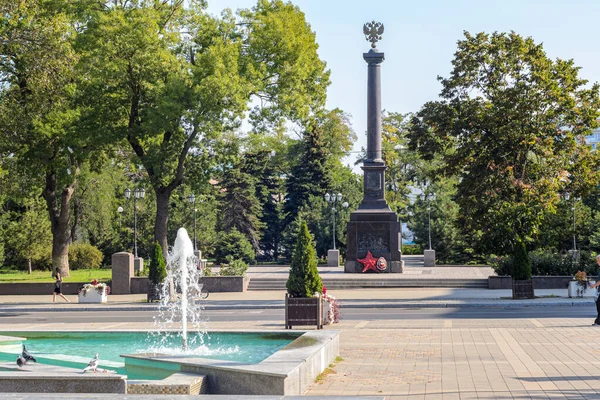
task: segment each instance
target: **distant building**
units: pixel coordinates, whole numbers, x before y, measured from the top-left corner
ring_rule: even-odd
[[[600,128],[596,128],[598,129],[593,130],[591,135],[585,137],[585,140],[586,144],[591,145],[592,149],[595,150],[597,149],[597,145],[600,144]]]

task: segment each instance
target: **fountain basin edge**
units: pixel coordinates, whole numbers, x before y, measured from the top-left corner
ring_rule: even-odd
[[[204,375],[208,378],[208,393],[213,394],[242,395],[300,395],[314,383],[315,378],[331,364],[339,354],[339,331],[331,330],[323,331],[307,331],[291,343],[273,354],[258,364],[248,364],[189,356],[173,356],[157,354],[134,354],[122,355],[126,365],[143,365],[146,361],[155,367],[161,364],[170,364],[168,369],[177,369],[175,365],[179,365],[179,370],[183,372]],[[290,331],[269,331],[270,333],[285,332]]]

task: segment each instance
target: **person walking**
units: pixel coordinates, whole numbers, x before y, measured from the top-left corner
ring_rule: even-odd
[[[67,302],[70,302],[61,292],[62,278],[60,272],[60,270],[57,270],[56,275],[56,279],[54,287],[53,296],[53,300],[51,301],[55,302],[56,296],[57,294],[61,297]]]
[[[600,296],[599,296],[597,297],[596,298],[596,302],[597,316],[593,324],[595,326],[599,326],[600,324]],[[600,279],[599,281],[589,286],[589,288],[593,289],[599,286],[600,284]],[[600,255],[596,255],[596,261],[599,266],[600,266]]]

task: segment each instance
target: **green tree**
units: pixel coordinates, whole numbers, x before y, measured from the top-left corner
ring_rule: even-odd
[[[69,277],[68,250],[70,239],[70,202],[76,186],[80,163],[88,154],[84,137],[76,126],[78,112],[74,104],[76,85],[75,67],[77,62],[77,55],[73,47],[76,36],[75,21],[63,11],[63,1],[43,2],[28,0],[15,2],[4,1],[0,5],[0,79],[3,83],[0,87],[0,154],[13,154],[32,172],[31,179],[37,179],[43,188],[41,192],[45,200],[52,233],[52,261],[54,270],[60,268],[64,277]]]
[[[306,222],[302,221],[300,227],[297,233],[297,240],[294,248],[289,275],[286,285],[288,293],[291,297],[311,297],[316,293],[322,293],[322,282],[317,267],[317,259],[312,237],[308,229]]]
[[[250,242],[248,240],[245,235],[233,228],[228,232],[219,232],[214,252],[215,262],[221,264],[227,262],[227,257],[231,257],[234,259],[240,259],[247,263],[255,263],[255,253]]]
[[[285,118],[299,122],[324,104],[326,87],[329,82],[329,74],[318,57],[315,36],[298,8],[287,2],[260,0],[254,9],[241,11],[238,19],[226,10],[219,19],[203,11],[204,2],[154,1],[121,4],[91,12],[85,33],[80,38],[91,130],[128,143],[135,155],[137,163],[144,168],[155,193],[156,203],[155,237],[166,253],[170,195],[189,175],[188,164],[204,164],[214,158],[214,141],[223,132],[237,125],[254,100],[258,99],[260,104],[250,110],[251,121],[258,127],[266,127]]]
[[[257,180],[256,176],[244,172],[241,166],[238,165],[226,171],[224,178],[220,183],[222,190],[219,214],[219,225],[222,230],[228,232],[233,228],[245,235],[248,240],[252,245],[255,252],[259,250],[259,242],[262,225],[260,219],[262,215],[261,210],[261,205],[256,196],[255,184]]]
[[[167,276],[166,263],[163,253],[161,245],[156,241],[149,266],[149,278],[150,282],[156,285],[160,284],[164,282]]]
[[[558,193],[570,184],[582,195],[598,183],[598,157],[579,141],[595,127],[600,104],[597,84],[585,88],[587,82],[578,76],[578,69],[572,60],[548,59],[541,46],[529,38],[525,39],[513,32],[471,35],[465,31],[465,38],[459,42],[450,78],[440,78],[443,87],[440,101],[427,103],[412,121],[410,145],[428,159],[440,153],[444,162],[438,172],[459,176],[456,198],[460,208],[461,222],[467,231],[481,233],[481,245],[490,252],[521,252],[523,243],[529,242],[538,231],[545,211],[554,211],[559,198]]]
[[[28,273],[32,274],[32,262],[45,257],[52,244],[52,236],[50,230],[50,223],[45,214],[44,203],[43,199],[39,197],[31,197],[24,200],[24,204],[25,210],[9,223],[5,233],[8,246],[22,259],[26,262]]]
[[[255,178],[255,196],[261,206],[261,210],[259,215],[261,226],[261,236],[258,248],[254,249],[261,252],[271,259],[277,259],[279,255],[279,242],[281,234],[282,224],[282,208],[280,200],[283,183],[275,168],[274,159],[275,153],[267,149],[264,149],[253,152],[245,152],[241,168],[243,172]]]

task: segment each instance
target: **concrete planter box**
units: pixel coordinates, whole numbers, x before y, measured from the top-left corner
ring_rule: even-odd
[[[106,303],[107,301],[107,296],[105,290],[101,293],[97,292],[99,291],[95,289],[89,289],[85,295],[81,294],[78,295],[78,302],[81,303]]]
[[[247,276],[208,276],[200,278],[204,288],[209,292],[244,292],[248,289],[249,279]]]
[[[591,289],[588,287],[583,291],[581,286],[577,281],[573,280],[568,282],[568,297],[571,298],[580,297],[578,298],[589,297],[593,298],[598,296],[597,288]],[[595,283],[595,281],[589,281],[588,286]]]
[[[51,296],[54,288],[54,282],[50,283],[0,283],[0,295],[46,295]],[[61,292],[65,295],[77,295],[80,287],[89,282],[69,282],[67,283],[63,282],[61,286]],[[107,285],[111,286],[111,282],[107,282]]]
[[[566,289],[568,286],[569,282],[573,279],[572,276],[533,276],[534,288],[537,289],[559,289],[557,288]],[[490,276],[488,279],[488,289],[512,289],[512,278],[509,276]],[[597,277],[589,277],[596,281],[597,281]]]

